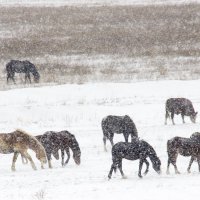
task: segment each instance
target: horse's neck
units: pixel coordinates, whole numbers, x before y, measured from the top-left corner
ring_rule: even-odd
[[[29,148],[33,150],[35,152],[37,152],[39,150],[39,146],[35,140],[31,138],[31,140],[29,144]]]
[[[148,146],[149,150],[148,151],[148,155],[151,161],[153,162],[157,160],[158,159],[155,151],[153,148],[153,146],[152,148],[149,144]]]

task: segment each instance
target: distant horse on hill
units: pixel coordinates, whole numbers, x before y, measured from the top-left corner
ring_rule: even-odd
[[[161,172],[161,163],[160,159],[157,156],[155,151],[152,146],[145,141],[137,139],[135,139],[134,142],[131,143],[123,142],[116,143],[112,148],[112,160],[113,164],[111,166],[110,173],[109,171],[108,178],[110,179],[112,175],[113,169],[116,173],[117,166],[118,167],[123,178],[125,177],[125,176],[122,170],[122,159],[132,160],[136,160],[139,159],[139,170],[138,175],[141,179],[142,177],[141,172],[143,164],[144,163],[145,163],[147,167],[144,173],[145,175],[148,173],[149,169],[149,162],[147,161],[147,157],[149,157],[152,163],[153,167],[153,168],[156,172],[160,174]]]
[[[31,84],[31,78],[30,74],[32,74],[36,83],[38,83],[40,78],[40,75],[37,70],[35,66],[35,65],[28,61],[27,60],[23,61],[16,60],[12,60],[6,64],[7,80],[7,84],[9,80],[9,79],[13,80],[14,84],[15,82],[15,78],[14,80],[15,73],[25,73],[25,83],[26,83],[28,79]]]
[[[178,155],[179,154],[183,156],[191,156],[190,162],[188,167],[187,169],[188,173],[190,173],[190,169],[192,164],[195,159],[197,159],[199,170],[200,173],[200,145],[199,134],[195,133],[189,138],[177,137],[171,138],[173,139],[168,140],[167,145],[168,159],[167,174],[169,174],[169,167],[171,163],[174,167],[175,171],[176,174],[180,174],[177,167],[176,162]]]
[[[131,139],[132,141],[139,136],[135,125],[133,121],[128,115],[122,116],[116,116],[110,115],[102,119],[101,125],[103,133],[104,150],[107,151],[106,146],[106,140],[109,139],[112,146],[114,145],[113,141],[114,133],[120,134],[123,133],[124,137],[126,142],[128,142],[129,135],[131,135]]]
[[[13,160],[11,168],[14,172],[15,170],[15,163],[19,154],[21,154],[27,161],[27,158],[30,162],[33,169],[36,170],[36,167],[31,157],[28,153],[28,149],[29,149],[33,150],[36,154],[37,159],[41,162],[41,168],[45,168],[42,166],[47,162],[45,150],[41,143],[33,136],[32,136],[25,132],[21,130],[16,130],[16,131],[9,133],[1,133],[0,136],[0,153],[5,154],[15,153],[14,154]]]
[[[74,135],[65,130],[63,131],[58,132],[52,131],[48,131],[41,135],[35,137],[41,142],[45,149],[47,155],[47,159],[49,164],[49,168],[52,168],[51,159],[51,155],[52,153],[57,160],[59,159],[59,152],[58,154],[59,148],[61,151],[62,163],[62,166],[65,166],[68,162],[70,158],[70,153],[69,148],[72,150],[73,154],[73,158],[76,164],[79,165],[81,161],[81,151],[78,143]],[[65,151],[68,157],[66,161],[64,163],[64,157]]]

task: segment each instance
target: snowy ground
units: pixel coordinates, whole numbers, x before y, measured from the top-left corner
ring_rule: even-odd
[[[164,125],[164,108],[165,100],[170,97],[186,97],[192,100],[195,110],[200,111],[200,96],[198,87],[200,80],[197,81],[166,81],[127,83],[115,83],[72,85],[51,86],[38,88],[34,88],[18,89],[0,92],[0,111],[1,109],[0,122],[1,132],[7,132],[12,131],[16,128],[21,128],[35,135],[40,134],[48,130],[60,130],[67,129],[75,135],[80,145],[82,152],[81,165],[77,167],[71,158],[68,166],[62,169],[60,161],[52,160],[54,168],[41,170],[34,154],[32,154],[38,168],[38,171],[33,171],[29,165],[22,165],[20,158],[16,164],[16,173],[11,172],[11,168],[12,155],[5,155],[1,154],[0,163],[0,199],[7,200],[15,199],[18,200],[39,199],[58,200],[75,199],[130,199],[153,200],[178,199],[185,200],[199,197],[199,174],[197,168],[197,163],[194,163],[191,174],[186,173],[187,166],[190,158],[178,157],[178,167],[182,173],[181,175],[175,175],[171,166],[171,175],[166,175],[166,166],[167,162],[166,145],[167,140],[174,136],[183,136],[188,137],[194,132],[200,130],[200,121],[198,117],[197,123],[193,124],[186,118],[187,123],[183,125],[179,116],[175,117],[176,125]],[[130,115],[136,124],[140,138],[144,139],[153,146],[161,160],[162,164],[162,175],[159,176],[151,167],[148,175],[140,180],[137,175],[138,169],[138,161],[123,161],[123,169],[128,178],[122,179],[119,172],[115,173],[109,182],[107,178],[111,163],[110,143],[107,144],[109,152],[105,153],[103,149],[102,134],[100,123],[102,118],[109,114],[123,115],[126,114]],[[115,142],[123,140],[122,135],[115,135],[114,140]]]

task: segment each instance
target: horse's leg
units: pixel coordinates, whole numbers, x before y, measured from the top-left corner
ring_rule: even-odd
[[[197,158],[197,159],[199,171],[200,173],[200,157]]]
[[[145,176],[148,172],[149,170],[149,162],[145,159],[144,161],[146,165],[146,169],[144,173]]]
[[[167,118],[169,118],[169,113],[166,109],[165,120],[165,125],[167,125]]]
[[[168,162],[166,174],[170,174],[169,170],[170,162],[171,164],[170,159],[170,158],[168,158]]]
[[[114,144],[113,141],[114,133],[110,132],[110,134],[109,138],[112,148]]]
[[[182,122],[185,123],[184,118],[184,114],[182,113],[181,112]]]
[[[138,175],[141,179],[142,177],[141,172],[144,161],[143,159],[140,159],[139,166],[139,170]]]
[[[116,163],[112,162],[114,163],[111,165],[111,168],[108,175],[108,177],[110,180],[114,169],[116,172]]]
[[[27,73],[27,77],[29,81],[30,84],[31,82],[31,80],[30,73]]]
[[[125,142],[129,142],[128,141],[129,134],[125,132],[126,133],[123,133],[125,140]]]
[[[106,142],[106,136],[103,136],[104,149],[104,151],[106,151],[107,153]]]
[[[194,160],[194,157],[192,155],[190,161],[188,168],[187,167],[187,172],[190,173],[191,172],[190,169],[192,164]]]
[[[36,170],[37,170],[37,169],[33,161],[31,156],[29,155],[27,151],[23,152],[22,155],[26,157],[30,162],[33,169]]]
[[[68,158],[67,159],[65,163],[63,164],[66,165],[67,165],[69,161],[70,157],[70,153],[69,148],[66,148],[65,150]]]
[[[13,171],[17,170],[15,168],[15,164],[18,156],[19,154],[19,152],[14,152],[13,160],[12,163],[11,170]]]
[[[61,165],[64,166],[64,149],[61,149]]]
[[[48,163],[49,168],[52,168],[51,159],[51,153],[47,151],[46,152]]]
[[[174,120],[174,111],[172,111],[171,114],[171,118],[173,125],[175,125]]]
[[[29,163],[28,162],[27,158],[25,157],[21,154],[22,163],[25,164]],[[25,161],[24,162],[24,160],[25,160]]]
[[[123,178],[126,178],[126,176],[125,176],[123,171],[122,168],[122,160],[120,160],[118,164],[118,167],[121,174]]]
[[[176,174],[180,174],[180,172],[179,172],[176,164],[178,153],[175,153],[174,157],[172,159],[171,157],[171,162],[174,167],[175,171]]]

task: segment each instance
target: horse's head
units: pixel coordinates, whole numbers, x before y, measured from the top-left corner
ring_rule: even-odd
[[[71,139],[70,143],[71,149],[73,152],[73,158],[76,164],[79,165],[80,165],[81,161],[81,151],[78,143],[74,135],[71,135]]]
[[[36,70],[33,74],[35,83],[39,83],[40,79],[40,75]]]
[[[157,156],[152,163],[153,163],[153,169],[159,174],[161,174],[161,162],[159,158]]]
[[[39,149],[36,151],[36,156],[39,161],[40,159],[40,162],[44,164],[47,163],[46,153],[44,148],[43,147]]]
[[[77,151],[73,153],[73,158],[76,164],[79,165],[80,165],[81,161],[81,151]]]
[[[196,123],[196,120],[198,112],[193,112],[190,116],[190,120],[194,123]]]

